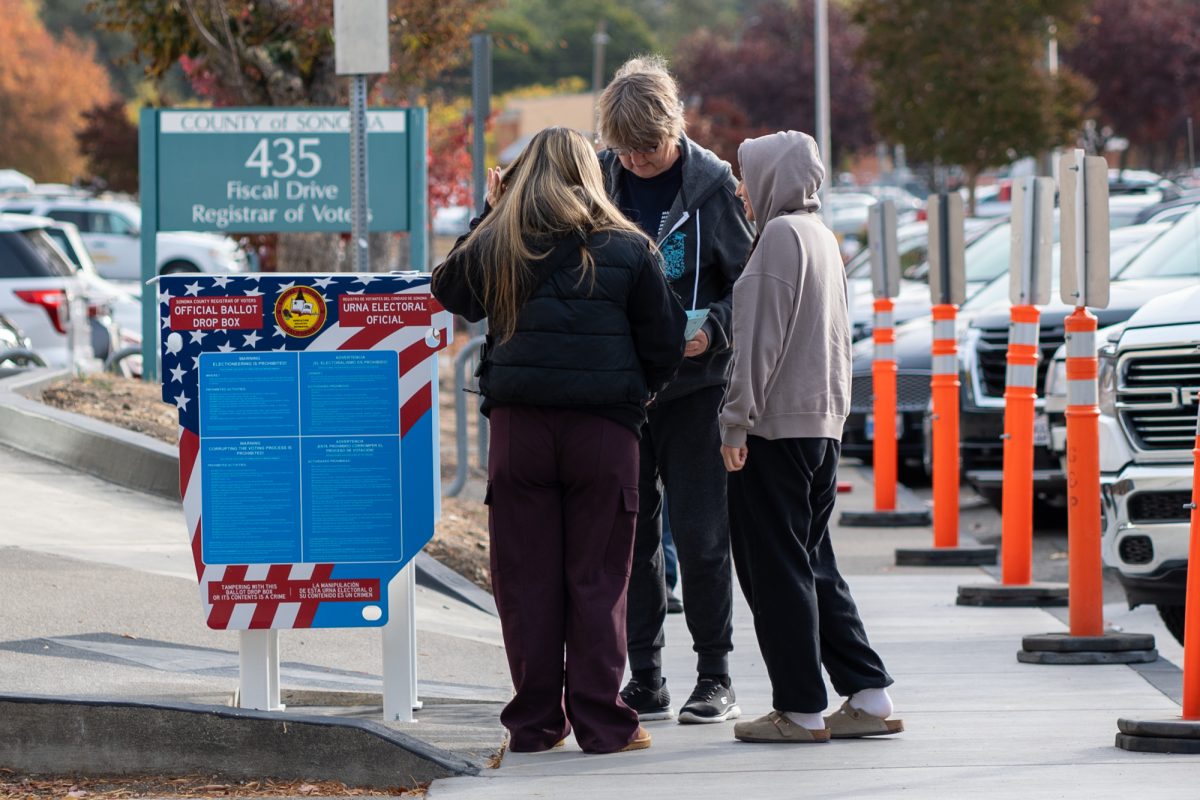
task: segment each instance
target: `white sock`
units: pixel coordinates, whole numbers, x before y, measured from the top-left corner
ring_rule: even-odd
[[[885,688],[875,688],[861,690],[850,697],[849,702],[851,706],[874,716],[887,719],[893,712],[893,702]]]
[[[786,711],[782,714],[793,723],[810,730],[823,730],[826,726],[822,714],[818,713],[807,713]]]

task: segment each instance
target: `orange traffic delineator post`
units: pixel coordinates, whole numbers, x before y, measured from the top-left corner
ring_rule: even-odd
[[[1067,427],[1067,455],[1070,630],[1068,634],[1053,633],[1024,637],[1017,659],[1025,663],[1066,664],[1147,663],[1157,660],[1153,635],[1121,632],[1105,632],[1103,617],[1099,427],[1096,342],[1097,318],[1081,306],[1066,319]]]
[[[1193,485],[1190,506],[1190,536],[1185,601],[1184,645],[1181,716],[1167,719],[1147,720],[1119,718],[1115,744],[1119,748],[1132,751],[1183,754],[1200,754],[1200,567],[1200,498],[1200,418],[1198,420],[1193,452]]]
[[[1001,583],[959,586],[958,605],[1003,606],[1066,606],[1068,601],[1068,588],[1064,585],[1032,582],[1033,465],[1038,343],[1040,311],[1033,305],[1013,305],[1007,354],[1004,424],[1001,562]]]
[[[873,339],[875,352],[872,367],[874,433],[873,450],[874,484],[874,510],[865,512],[845,510],[840,517],[840,524],[863,527],[884,526],[924,526],[930,524],[930,515],[926,509],[897,510],[897,469],[898,465],[897,440],[897,367],[895,359],[894,304],[889,298],[877,298],[874,303],[874,320]]]
[[[894,305],[890,299],[882,298],[875,301],[875,325],[873,332],[875,355],[872,366],[874,427],[873,460],[875,474],[874,499],[876,511],[894,511],[896,506],[897,460],[896,433],[896,396],[897,368],[895,360]]]
[[[931,393],[932,397],[933,521],[933,548],[897,548],[895,563],[899,566],[963,566],[996,564],[997,548],[990,546],[959,546],[959,395],[961,384],[958,376],[956,330],[957,307],[951,304],[939,304],[932,307],[933,328]]]

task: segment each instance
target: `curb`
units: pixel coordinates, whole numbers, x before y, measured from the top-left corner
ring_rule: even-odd
[[[79,470],[130,489],[179,502],[178,457],[176,449],[151,437],[81,415],[50,407],[33,399],[45,385],[71,375],[69,370],[36,369],[0,380],[0,444]]]
[[[338,780],[349,785],[383,789],[401,786],[409,788],[440,778],[479,774],[480,766],[411,736],[372,721],[237,709],[218,706],[139,702],[114,699],[78,699],[2,694],[0,698],[0,763],[23,773],[57,773],[67,764],[73,772],[95,776],[133,774],[217,774],[231,779]]]

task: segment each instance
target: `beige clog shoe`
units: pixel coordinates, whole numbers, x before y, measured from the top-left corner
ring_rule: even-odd
[[[896,734],[904,731],[903,721],[898,719],[887,719],[875,716],[853,707],[846,700],[837,712],[825,718],[825,722],[832,738],[858,738]]]
[[[734,729],[734,738],[745,742],[762,743],[813,743],[828,742],[831,733],[826,729],[812,730],[796,724],[780,712],[774,710],[764,716],[756,719],[735,724]]]

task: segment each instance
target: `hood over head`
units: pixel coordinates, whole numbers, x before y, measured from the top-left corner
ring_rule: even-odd
[[[767,222],[780,215],[799,211],[814,212],[820,208],[817,192],[825,177],[825,171],[815,140],[807,134],[796,131],[786,131],[746,140],[739,147],[738,156],[742,174],[759,231],[763,229]]]

